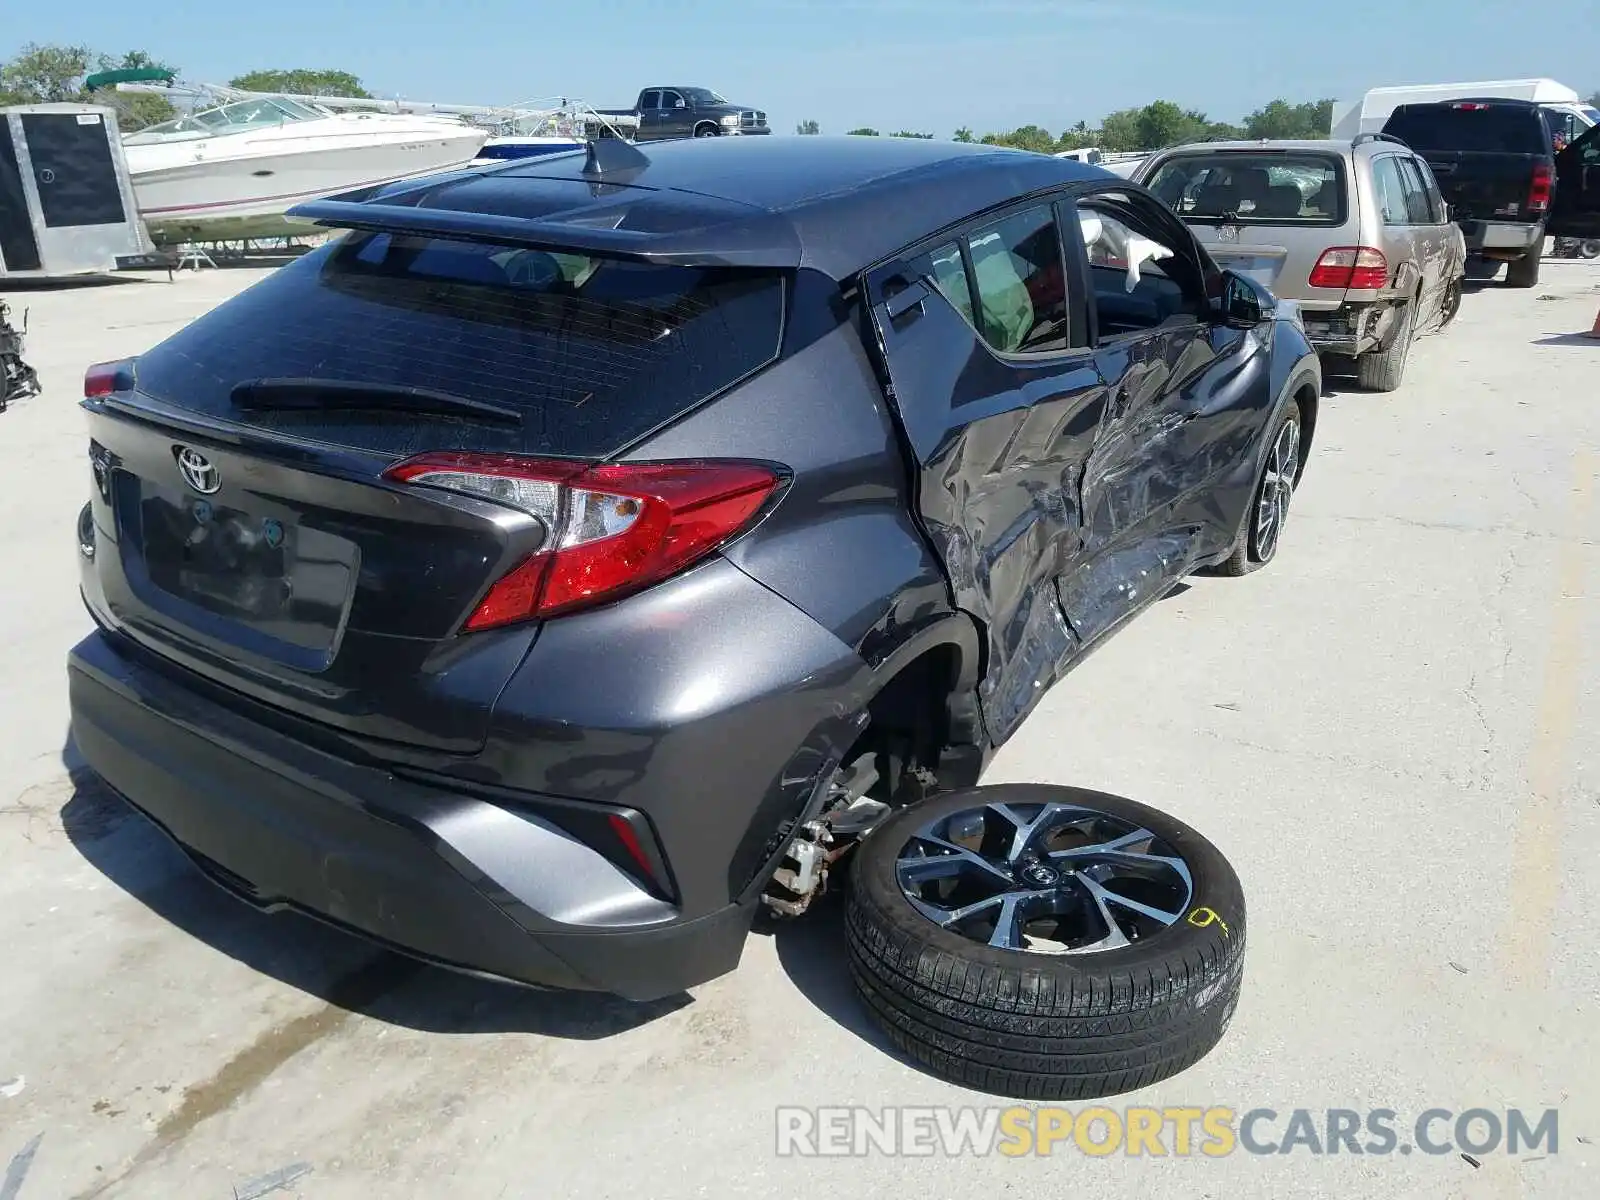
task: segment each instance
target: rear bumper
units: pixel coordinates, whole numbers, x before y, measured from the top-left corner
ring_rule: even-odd
[[[1505,252],[1515,257],[1537,247],[1542,248],[1545,232],[1543,223],[1536,224],[1469,220],[1460,223],[1469,253],[1494,252]]]
[[[1307,339],[1318,352],[1357,356],[1377,348],[1382,344],[1387,328],[1383,318],[1389,306],[1381,303],[1346,303],[1333,308],[1316,309],[1302,306],[1302,317]]]
[[[215,882],[260,909],[294,908],[435,964],[528,985],[604,991],[639,1001],[674,994],[736,968],[753,913],[753,901],[689,915],[643,888],[594,849],[530,812],[337,757],[223,707],[127,654],[110,636],[96,632],[75,647],[68,663],[73,736],[86,761],[113,789],[170,836]]]

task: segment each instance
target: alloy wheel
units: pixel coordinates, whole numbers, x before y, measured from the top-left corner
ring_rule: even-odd
[[[1190,871],[1182,856],[1157,834],[1130,821],[1081,805],[991,803],[939,816],[916,830],[899,851],[895,873],[902,893],[915,910],[941,928],[994,948],[1052,954],[1081,954],[1120,949],[1160,933],[1184,917],[1195,890]]]
[[[1298,421],[1289,420],[1281,427],[1268,457],[1257,502],[1255,525],[1256,556],[1263,564],[1274,557],[1288,514],[1299,469],[1300,430]]]

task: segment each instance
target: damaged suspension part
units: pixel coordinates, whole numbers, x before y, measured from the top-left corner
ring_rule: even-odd
[[[26,331],[26,313],[22,332],[12,328],[9,319],[9,305],[0,300],[0,412],[14,400],[37,395],[40,390],[36,372],[22,359],[23,335]]]
[[[827,889],[830,870],[867,833],[889,814],[889,806],[865,794],[879,781],[873,755],[865,753],[836,770],[818,816],[795,829],[779,865],[762,897],[767,908],[784,917],[801,916]]]

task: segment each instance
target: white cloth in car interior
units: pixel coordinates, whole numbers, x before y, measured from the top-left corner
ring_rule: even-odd
[[[1125,285],[1125,292],[1132,293],[1141,281],[1142,263],[1172,257],[1172,251],[1166,247],[1133,232],[1119,222],[1085,214],[1080,217],[1080,226],[1086,247],[1091,247],[1104,240],[1115,255],[1127,263]]]

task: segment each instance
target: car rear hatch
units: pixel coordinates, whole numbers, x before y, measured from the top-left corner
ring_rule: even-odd
[[[1310,278],[1324,250],[1341,243],[1340,228],[1356,224],[1355,199],[1343,158],[1333,152],[1271,148],[1217,149],[1199,147],[1165,157],[1145,181],[1191,228],[1219,265],[1256,279],[1282,297],[1334,306],[1344,300],[1344,288],[1311,287]]]
[[[1536,107],[1471,101],[1401,106],[1387,121],[1384,132],[1400,139],[1427,160],[1455,220],[1537,221],[1544,215],[1540,207],[1530,208],[1530,198],[1537,197],[1536,174],[1544,175],[1543,194],[1547,201],[1553,165],[1552,146],[1542,115]]]
[[[777,272],[644,263],[592,254],[367,230],[316,251],[201,318],[132,364],[93,374],[86,388],[95,484],[92,508],[97,547],[85,570],[85,597],[101,623],[235,691],[358,736],[464,753],[482,746],[495,699],[534,641],[536,623],[479,621],[486,598],[559,537],[571,540],[566,507],[539,508],[561,486],[497,478],[497,462],[542,463],[550,480],[601,461],[774,358],[781,338],[784,282]],[[506,499],[511,488],[531,489],[532,503]]]

